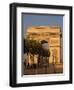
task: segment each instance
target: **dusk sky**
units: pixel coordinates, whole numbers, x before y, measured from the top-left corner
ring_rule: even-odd
[[[61,31],[63,28],[63,16],[61,15],[52,15],[48,14],[50,15],[46,15],[32,14],[22,14],[22,25],[23,23],[22,27],[23,25],[22,29],[23,27],[24,33],[25,33],[28,26],[45,26],[58,25],[61,27]]]

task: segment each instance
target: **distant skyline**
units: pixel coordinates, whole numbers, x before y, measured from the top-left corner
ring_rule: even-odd
[[[25,35],[28,25],[29,26],[49,26],[56,25],[54,26],[59,25],[61,28],[61,32],[63,28],[63,16],[61,15],[49,15],[51,14],[47,15],[44,15],[40,14],[42,15],[38,14],[27,14],[23,13],[22,16],[22,25],[23,23],[22,27]]]

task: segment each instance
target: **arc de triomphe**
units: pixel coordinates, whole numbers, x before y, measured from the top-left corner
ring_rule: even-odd
[[[45,40],[47,43],[48,41],[48,45],[50,52],[49,63],[54,63],[59,64],[61,59],[61,28],[58,26],[31,26],[27,28],[27,37],[28,35],[29,39],[32,39],[40,41]]]

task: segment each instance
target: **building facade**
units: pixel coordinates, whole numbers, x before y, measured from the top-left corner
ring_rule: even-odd
[[[31,26],[27,28],[27,34],[26,32],[27,38],[39,41],[40,42],[44,41],[43,40],[47,42],[48,46],[48,47],[50,51],[49,63],[53,63],[58,64],[61,62],[61,36],[62,32],[61,34],[61,28],[58,26]]]

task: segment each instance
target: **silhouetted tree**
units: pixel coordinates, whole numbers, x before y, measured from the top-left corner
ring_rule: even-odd
[[[50,55],[49,49],[45,49],[42,47],[42,43],[39,42],[35,40],[25,39],[24,40],[24,53],[30,54],[28,53],[31,53],[34,57],[34,55],[38,55],[38,59],[41,60],[41,59],[44,60],[43,58],[44,56],[46,61],[47,59]],[[39,60],[39,62],[40,62],[40,61]]]

